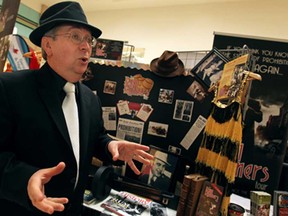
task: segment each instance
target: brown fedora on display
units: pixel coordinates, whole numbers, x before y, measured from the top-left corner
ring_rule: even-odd
[[[156,74],[163,77],[171,77],[178,76],[183,74],[185,70],[183,62],[179,59],[177,53],[175,52],[165,50],[162,55],[158,58],[153,59],[150,64],[150,70]]]
[[[70,23],[77,24],[84,27],[88,28],[91,32],[92,36],[96,37],[97,38],[102,34],[101,30],[93,26],[88,24],[86,16],[82,8],[78,2],[68,1],[64,1],[66,2],[61,2],[54,5],[50,7],[41,15],[39,23],[39,27],[38,27],[32,31],[29,37],[30,39],[35,45],[40,46],[41,44],[41,39],[46,32],[52,29],[52,28],[61,24]]]

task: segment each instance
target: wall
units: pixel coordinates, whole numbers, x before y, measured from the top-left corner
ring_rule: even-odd
[[[154,58],[160,56],[165,49],[177,51],[208,50],[212,49],[213,37],[213,32],[224,32],[238,34],[288,39],[288,31],[284,22],[288,19],[287,6],[288,8],[288,1],[284,0],[267,1],[265,0],[252,0],[248,2],[234,3],[202,4],[190,6],[169,7],[165,8],[141,9],[114,11],[109,11],[93,13],[88,14],[89,21],[103,30],[102,38],[118,39],[127,41],[137,47],[145,48],[145,62],[148,63]]]
[[[252,0],[247,2],[239,0],[239,2],[227,3],[223,2],[217,3],[201,4],[189,6],[183,6],[160,8],[148,8],[124,10],[99,11],[87,14],[89,22],[103,30],[102,38],[121,40],[126,41],[138,48],[145,48],[145,55],[142,63],[149,63],[152,59],[160,56],[164,50],[183,51],[208,50],[212,49],[213,37],[213,32],[221,32],[256,36],[272,38],[288,39],[288,30],[285,23],[288,18],[287,7],[288,9],[288,0]]]
[[[16,26],[18,31],[17,33],[22,35],[20,36],[28,37],[32,30],[31,28],[35,28],[35,26],[37,26],[39,19],[40,16],[39,13],[27,6],[23,4],[20,4],[18,12],[18,18],[15,25]],[[20,22],[20,18],[22,23],[18,23]]]

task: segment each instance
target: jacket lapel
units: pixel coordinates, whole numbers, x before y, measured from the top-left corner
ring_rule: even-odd
[[[60,97],[59,98],[59,93],[57,90],[57,86],[54,79],[55,79],[51,73],[48,67],[43,66],[37,73],[38,73],[37,79],[38,79],[39,90],[39,94],[48,111],[56,125],[58,129],[72,150],[72,147],[69,136],[68,130],[66,126],[65,119],[62,111]]]
[[[69,135],[62,109],[62,103],[59,98],[59,93],[57,89],[57,85],[50,85],[56,82],[55,81],[53,76],[49,70],[51,70],[45,65],[37,72],[39,76],[37,76],[39,87],[39,94],[58,129],[73,152],[72,146]],[[87,89],[80,82],[79,87],[79,114],[80,120],[79,124],[80,130],[80,167],[81,165],[81,155],[87,154],[88,146],[89,135],[90,119],[90,113],[89,109],[91,102],[90,103],[91,98],[89,98],[89,92],[87,95]]]

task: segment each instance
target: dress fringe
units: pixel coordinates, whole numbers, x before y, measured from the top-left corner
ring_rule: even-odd
[[[228,206],[230,201],[230,197],[232,189],[232,185],[235,181],[235,175],[237,167],[238,155],[240,146],[242,139],[242,113],[241,106],[238,102],[234,102],[224,108],[218,107],[217,105],[213,104],[210,116],[208,117],[204,131],[202,142],[196,159],[196,171],[206,176],[213,182],[224,187],[224,192],[221,209],[221,214],[224,216],[228,214]]]

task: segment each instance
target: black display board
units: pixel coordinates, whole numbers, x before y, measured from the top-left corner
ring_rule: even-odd
[[[94,91],[100,97],[103,107],[110,107],[111,110],[116,108],[116,113],[111,112],[107,114],[107,119],[111,119],[110,124],[106,125],[106,128],[111,135],[148,145],[152,145],[167,151],[171,151],[179,155],[180,159],[180,167],[176,170],[183,174],[186,163],[192,166],[197,155],[199,146],[202,138],[202,133],[199,134],[188,149],[185,148],[180,144],[183,139],[200,115],[207,119],[210,109],[211,99],[211,95],[207,95],[203,100],[199,100],[187,92],[188,88],[195,84],[193,76],[180,76],[168,78],[158,76],[150,71],[146,70],[103,65],[90,63],[89,68],[92,78],[82,82]],[[133,127],[134,122],[136,126],[133,130],[136,132],[124,134],[116,131]],[[141,107],[143,112],[150,113],[150,115],[139,115]],[[143,125],[142,132],[142,136],[139,136],[139,125]],[[147,85],[151,87],[149,91],[143,87]],[[129,111],[125,110],[125,104],[129,106]],[[112,126],[116,122],[117,127]],[[182,110],[178,108],[185,106]],[[122,125],[119,126],[119,120]],[[106,115],[104,111],[103,116]],[[178,177],[181,177],[181,173]]]

